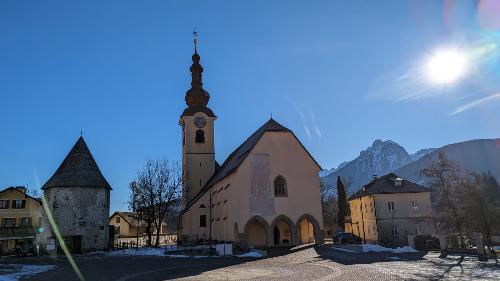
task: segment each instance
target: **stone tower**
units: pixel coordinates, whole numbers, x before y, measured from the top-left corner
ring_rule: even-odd
[[[192,77],[191,88],[186,92],[185,99],[187,106],[181,115],[179,123],[182,127],[182,149],[183,191],[182,202],[183,208],[197,194],[215,172],[216,165],[215,161],[214,138],[214,122],[216,117],[212,111],[207,106],[210,96],[208,92],[203,89],[202,84],[202,75],[203,69],[199,62],[200,58],[196,49],[196,38],[195,40],[195,52],[192,58],[193,63],[190,68]]]
[[[46,182],[42,189],[50,211],[68,249],[75,253],[108,249],[109,233],[109,223],[110,186],[102,174],[83,138],[80,137],[52,177]],[[51,229],[52,239],[55,239],[54,233]]]

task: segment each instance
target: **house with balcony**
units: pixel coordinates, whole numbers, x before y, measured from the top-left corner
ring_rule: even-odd
[[[10,254],[18,252],[23,253],[34,251],[34,242],[42,216],[42,203],[39,198],[35,198],[26,193],[26,187],[18,186],[6,188],[0,192],[0,255],[5,254]]]
[[[376,177],[348,199],[350,215],[346,220],[345,226],[346,232],[350,232],[362,238],[365,243],[373,242],[392,247],[406,245],[408,244],[408,235],[431,235],[435,234],[435,226],[432,219],[432,212],[430,194],[432,190],[413,182],[401,178],[392,172],[382,177]]]

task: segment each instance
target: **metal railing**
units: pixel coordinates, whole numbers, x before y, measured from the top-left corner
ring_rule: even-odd
[[[36,233],[36,227],[35,227],[29,226],[31,227],[0,227],[0,236],[28,236],[35,235]]]

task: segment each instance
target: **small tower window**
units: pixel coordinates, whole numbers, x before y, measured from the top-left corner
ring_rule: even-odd
[[[195,142],[198,143],[205,143],[205,139],[204,132],[203,130],[197,130],[196,133]]]
[[[285,181],[284,177],[280,176],[278,176],[274,181],[274,189],[275,197],[286,197],[287,195],[286,181]]]

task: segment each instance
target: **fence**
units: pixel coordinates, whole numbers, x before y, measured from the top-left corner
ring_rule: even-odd
[[[139,247],[147,245],[147,241],[148,237],[145,235],[141,235],[138,240],[137,237],[119,237],[115,238],[112,245],[113,249],[117,249],[132,248],[137,246],[137,239]],[[164,245],[173,244],[177,243],[177,235],[164,235],[159,235],[159,245]],[[152,239],[151,244],[154,245],[156,244],[156,235],[154,235],[150,238]]]

